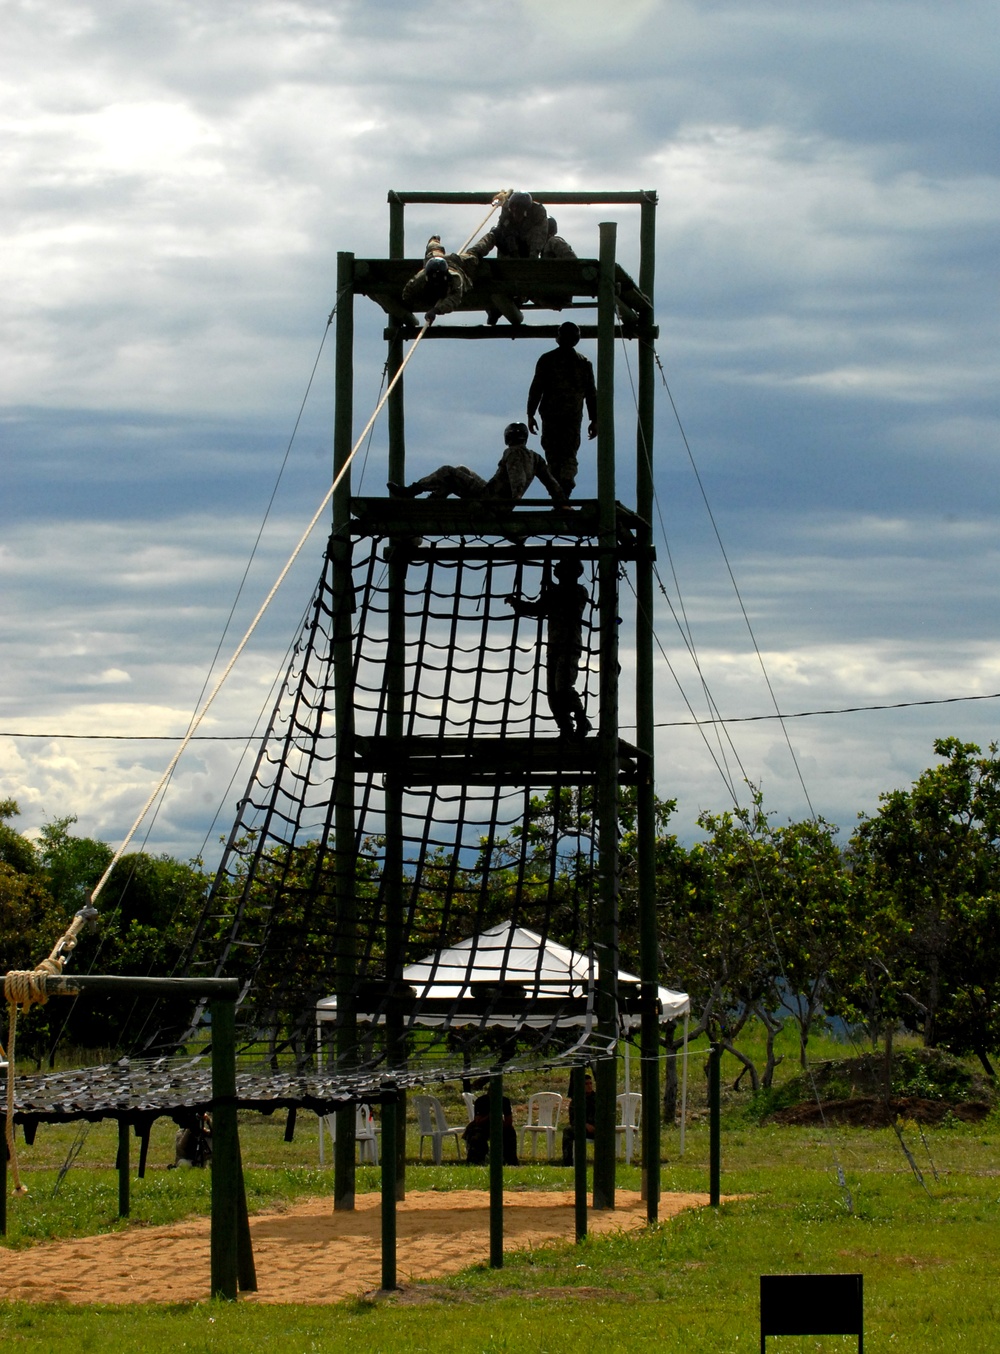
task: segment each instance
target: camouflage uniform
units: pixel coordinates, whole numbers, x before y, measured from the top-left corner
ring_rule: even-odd
[[[588,590],[570,577],[544,584],[537,602],[527,602],[515,597],[507,599],[517,615],[547,618],[546,691],[548,704],[563,737],[581,737],[590,731],[591,725],[585,714],[583,703],[576,687],[583,647],[582,639],[583,613],[590,600]]]
[[[562,345],[540,356],[528,393],[527,412],[530,426],[537,410],[542,418],[541,444],[549,466],[567,496],[573,492],[578,471],[577,452],[580,446],[583,410],[586,403],[590,423],[594,422],[597,412],[595,379],[592,363],[573,347]]]
[[[566,503],[566,496],[550,472],[543,457],[522,443],[506,447],[493,476],[488,480],[464,466],[443,466],[414,483],[410,490],[417,493],[428,492],[431,498],[446,498],[450,493],[462,498],[502,499],[517,501],[521,499],[535,478],[540,479],[552,498],[560,505]]]
[[[469,252],[480,258],[485,257],[495,246],[498,258],[540,258],[548,237],[548,216],[545,208],[539,202],[531,202],[522,219],[516,220],[512,214],[508,202],[503,205],[497,225],[471,246]]]
[[[427,278],[425,269],[421,269],[402,288],[402,301],[407,304],[438,316],[450,313],[458,308],[465,294],[473,286],[468,273],[478,265],[478,258],[468,254],[445,254],[439,236],[431,236],[425,249],[425,265],[431,258],[443,257],[448,265],[446,288],[443,295]]]

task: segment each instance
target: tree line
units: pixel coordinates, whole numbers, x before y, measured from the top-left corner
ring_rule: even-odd
[[[661,982],[691,994],[694,1029],[708,1032],[741,1061],[753,1089],[769,1087],[776,1062],[774,1038],[788,1020],[797,1028],[802,1063],[817,1022],[836,1016],[874,1041],[899,1027],[918,1032],[926,1044],[976,1056],[991,1078],[1000,1037],[1000,762],[995,744],[984,754],[978,745],[944,737],[933,744],[937,760],[906,789],[885,792],[874,814],[861,816],[848,840],[822,818],[777,825],[754,790],[749,807],[699,815],[702,840],[686,846],[671,829],[675,803],[657,803],[657,900]],[[16,831],[17,804],[0,800],[0,964],[6,969],[32,967],[47,953],[113,856],[106,843],[72,834],[72,817],[45,824],[36,842]],[[134,854],[119,860],[103,892],[96,934],[81,945],[81,964],[104,973],[170,974],[182,961],[211,883],[200,862]],[[77,1047],[124,1047],[136,1044],[135,1009],[124,1001],[95,1004],[53,1002],[26,1022],[20,1048],[41,1062],[60,1038]],[[558,845],[551,827],[557,812],[561,831],[585,832],[593,819],[586,793],[564,790],[558,806],[549,795],[535,801],[528,839],[540,865]],[[627,796],[622,805],[620,892],[622,965],[638,968],[638,915],[634,813]],[[764,1057],[751,1058],[739,1039],[751,1021],[765,1030]],[[287,975],[267,971],[283,962],[279,953],[264,957],[257,979],[287,990]],[[539,905],[559,929],[558,890],[570,880],[557,878]],[[497,921],[510,905],[510,882],[494,869]],[[283,919],[301,949],[307,940],[292,917]]]

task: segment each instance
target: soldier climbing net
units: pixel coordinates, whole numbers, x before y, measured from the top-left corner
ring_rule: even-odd
[[[442,1070],[459,1055],[500,1040],[506,1057],[557,1059],[573,1050],[584,1056],[593,1028],[593,965],[581,959],[594,951],[597,862],[593,786],[598,740],[560,740],[546,700],[545,621],[517,616],[508,598],[536,596],[560,558],[580,558],[590,604],[584,609],[578,691],[595,716],[599,675],[596,607],[597,543],[572,531],[535,540],[485,524],[478,534],[436,535],[430,544],[364,527],[352,518],[351,587],[337,587],[335,535],[192,946],[188,972],[241,977],[246,988],[240,1015],[244,1040],[272,1059],[309,1066],[315,1047],[317,1002],[344,992],[345,952],[349,960],[349,1001],[359,1012],[358,1036],[347,1057],[358,1068],[391,1067],[401,1054],[380,1031],[390,979],[407,980],[387,959],[394,877],[399,895],[399,966],[425,961],[430,982],[410,990],[403,1015],[408,1063],[416,1056]],[[335,651],[345,619],[352,635],[353,732],[347,756],[337,740]],[[492,964],[490,992],[476,981],[486,930],[505,927],[521,939]],[[352,868],[337,860],[335,816],[346,777],[355,818]],[[547,943],[572,950],[578,976],[561,990],[542,978]],[[469,939],[467,973],[448,960],[449,1005],[435,995],[436,955]],[[393,874],[387,817],[395,811],[401,824],[401,868]],[[395,725],[391,701],[394,605],[401,657]],[[516,973],[519,1019],[504,1010],[505,984]],[[524,930],[539,940],[534,981],[524,951]],[[394,558],[403,578],[394,595],[390,571]]]

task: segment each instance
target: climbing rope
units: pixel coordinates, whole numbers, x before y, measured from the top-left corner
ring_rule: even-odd
[[[49,976],[59,976],[75,949],[81,930],[97,916],[95,908],[88,905],[79,910],[48,956],[33,970],[9,970],[5,976],[4,991],[8,1007],[8,1021],[6,1107],[6,1141],[14,1183],[14,1194],[23,1194],[28,1192],[20,1178],[14,1133],[16,1036],[18,1011],[27,1013],[33,1005],[45,1005],[48,999],[45,980]]]
[[[384,406],[429,327],[425,321],[366,424],[279,575],[207,699],[194,717],[174,756],[137,816],[135,821],[90,894],[91,903],[96,900],[118,861],[124,853],[150,808],[172,775],[173,771],[220,691],[284,580],[347,472]],[[497,208],[505,202],[513,189],[499,190],[492,201],[490,210],[462,246],[463,251],[481,231]]]

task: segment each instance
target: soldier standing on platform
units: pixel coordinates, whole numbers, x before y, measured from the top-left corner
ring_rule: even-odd
[[[542,355],[538,360],[527,399],[527,415],[530,432],[538,432],[535,412],[540,412],[542,424],[541,443],[549,467],[568,497],[574,490],[578,469],[577,454],[580,446],[583,409],[585,404],[588,412],[588,438],[596,438],[597,400],[593,366],[587,358],[575,351],[581,337],[578,325],[565,321],[557,332],[557,348]]]
[[[433,235],[427,242],[424,267],[405,284],[402,291],[402,300],[408,305],[426,308],[424,320],[430,326],[437,316],[450,313],[458,308],[464,295],[472,285],[469,274],[478,264],[478,257],[468,254],[445,254],[439,235]]]
[[[547,649],[546,653],[547,699],[561,736],[565,738],[584,738],[591,730],[592,726],[585,713],[582,699],[576,688],[582,651],[583,613],[590,601],[589,592],[579,582],[584,566],[576,559],[563,558],[553,566],[556,583],[544,582],[538,599],[532,603],[512,595],[504,598],[517,615],[542,617],[547,620]]]

